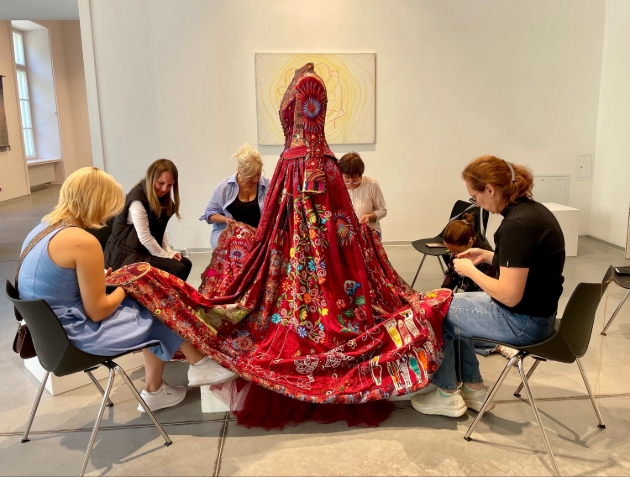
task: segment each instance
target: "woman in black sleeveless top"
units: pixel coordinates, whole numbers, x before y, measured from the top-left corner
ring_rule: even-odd
[[[151,164],[147,171],[146,177],[127,194],[124,210],[114,219],[112,230],[105,249],[105,265],[115,270],[127,264],[141,262],[147,262],[156,267],[180,278],[186,280],[192,267],[191,261],[170,248],[166,235],[166,227],[173,214],[180,218],[179,211],[178,171],[173,162],[166,159],[161,159]]]

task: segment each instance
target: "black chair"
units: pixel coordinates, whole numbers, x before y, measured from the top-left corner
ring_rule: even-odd
[[[103,227],[96,229],[92,228],[88,228],[85,230],[95,236],[98,240],[100,244],[103,251],[104,251],[109,237],[111,235],[112,231],[113,224],[115,217],[112,217],[108,219]]]
[[[15,287],[7,279],[6,286],[6,292],[7,296],[26,322],[32,337],[39,361],[46,372],[37,395],[21,443],[29,442],[28,435],[38,407],[46,382],[51,372],[58,376],[63,376],[82,371],[86,372],[103,397],[86,452],[80,475],[84,475],[104,412],[105,407],[109,407],[113,405],[109,398],[116,372],[120,375],[165,440],[165,445],[169,446],[172,442],[169,437],[146,404],[123,369],[112,360],[136,350],[131,350],[116,356],[99,356],[86,353],[73,346],[70,342],[58,318],[44,300],[21,300]],[[104,391],[91,372],[99,366],[103,366],[109,369],[109,380]],[[148,347],[159,343],[155,342],[146,346]]]
[[[470,442],[472,433],[486,411],[513,365],[517,364],[522,382],[514,393],[515,397],[520,397],[520,391],[525,388],[533,413],[549,455],[556,475],[560,475],[556,461],[548,440],[533,396],[529,387],[528,382],[540,362],[549,360],[565,363],[577,363],[587,391],[599,422],[598,427],[604,429],[605,425],[583,368],[579,359],[586,353],[589,344],[596,312],[601,298],[607,288],[612,271],[612,266],[606,274],[602,283],[579,283],[569,299],[563,315],[556,327],[554,334],[546,340],[538,344],[520,347],[497,341],[474,337],[473,339],[514,348],[519,352],[510,359],[489,394],[478,414],[463,438]],[[523,360],[528,356],[532,357],[535,361],[526,376],[524,371]]]
[[[623,288],[628,290],[623,298],[616,308],[611,317],[606,324],[600,335],[606,335],[608,329],[614,320],[620,310],[630,295],[630,276],[626,275],[621,275],[614,271],[614,267],[610,267],[612,268],[612,280],[618,285]]]
[[[453,207],[448,222],[459,219],[465,213],[472,213],[475,219],[475,231],[479,237],[485,240],[485,233],[489,216],[489,212],[483,210],[479,207],[467,201],[458,200]],[[436,243],[443,244],[442,238],[444,229],[437,237],[421,239],[412,242],[412,246],[423,255],[411,286],[413,288],[425,260],[427,256],[436,256],[443,273],[446,273],[442,262],[444,260],[446,266],[445,256],[447,252],[446,247],[428,247],[427,244]]]

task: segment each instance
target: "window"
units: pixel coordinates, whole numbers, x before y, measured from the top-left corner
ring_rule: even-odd
[[[19,98],[25,149],[27,158],[33,158],[36,156],[35,149],[35,145],[29,93],[26,61],[23,36],[21,32],[13,30],[13,35],[14,55],[17,74],[18,98]]]

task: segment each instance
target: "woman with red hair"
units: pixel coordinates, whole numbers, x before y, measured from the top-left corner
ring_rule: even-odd
[[[455,294],[451,306],[443,323],[444,359],[431,381],[438,387],[433,393],[412,397],[412,406],[421,413],[457,417],[463,415],[467,408],[479,411],[487,396],[471,337],[492,339],[518,346],[524,346],[545,340],[553,333],[558,303],[562,291],[565,250],[563,233],[555,217],[546,207],[532,199],[533,176],[529,170],[494,156],[482,156],[472,161],[461,174],[473,202],[493,214],[502,214],[503,220],[494,236],[495,252],[474,247],[459,254],[453,262],[457,274],[471,279],[484,291]],[[496,279],[485,274],[476,267],[483,263],[491,265],[498,271]]]

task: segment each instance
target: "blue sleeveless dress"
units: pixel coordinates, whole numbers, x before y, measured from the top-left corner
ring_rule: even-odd
[[[155,318],[149,312],[133,299],[126,297],[114,313],[100,322],[95,322],[88,318],[82,304],[76,270],[59,267],[53,262],[48,253],[48,243],[61,228],[52,232],[38,243],[27,255],[21,267],[18,279],[18,289],[21,299],[44,299],[59,318],[72,344],[82,351],[103,356],[113,356],[129,350],[141,348],[151,341],[160,341],[160,345],[151,347],[150,350],[163,361],[170,360],[184,340]],[[23,243],[23,250],[37,234],[48,225],[42,223],[32,230]]]

